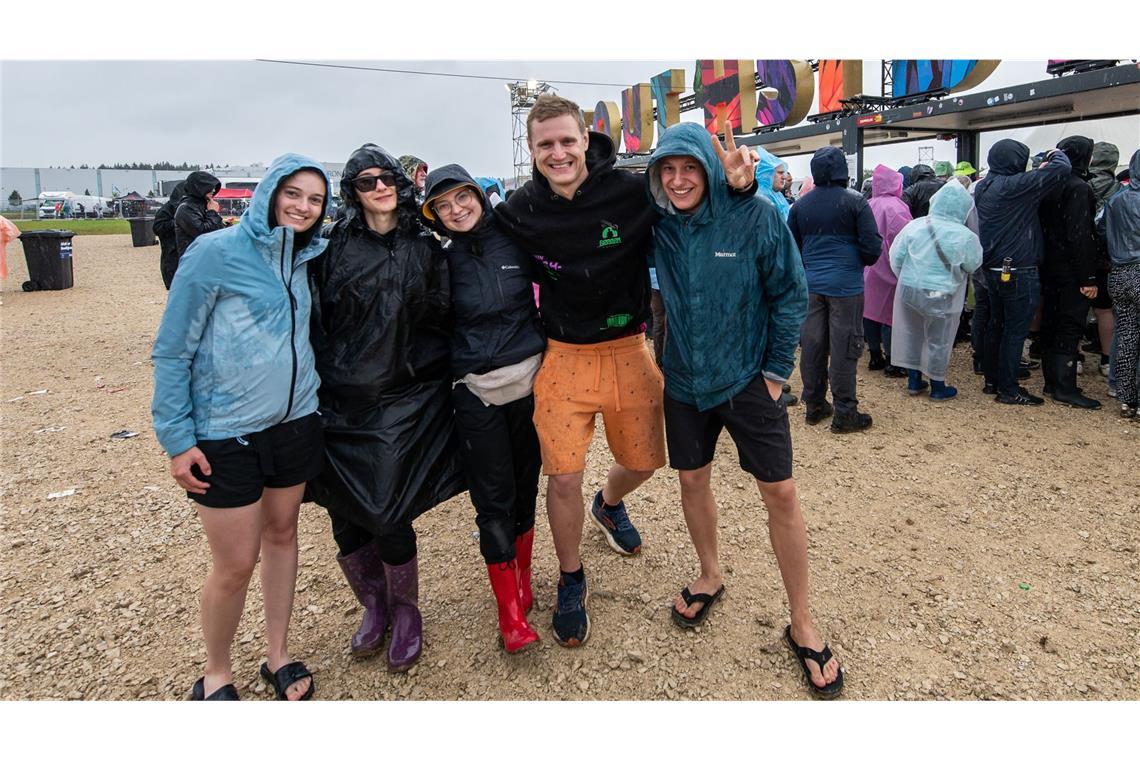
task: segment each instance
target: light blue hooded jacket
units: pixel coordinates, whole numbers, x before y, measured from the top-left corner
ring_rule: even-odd
[[[647,169],[650,196],[659,215],[654,228],[653,257],[668,317],[668,334],[663,357],[666,395],[704,411],[731,400],[761,374],[768,379],[784,383],[793,371],[801,325],[807,313],[807,285],[797,246],[790,231],[770,204],[753,195],[738,195],[729,191],[722,165],[714,153],[708,133],[697,123],[680,123],[664,131]],[[705,198],[694,214],[679,213],[670,202],[660,180],[660,159],[677,155],[694,157],[704,169],[706,180]]]
[[[152,411],[156,438],[172,458],[196,445],[199,440],[219,440],[254,433],[316,412],[319,381],[309,340],[310,296],[306,262],[321,254],[328,242],[314,233],[302,250],[293,251],[294,231],[286,226],[269,227],[272,199],[281,180],[301,169],[312,169],[323,177],[327,209],[330,182],[320,162],[295,154],[285,154],[274,161],[257,187],[239,225],[200,236],[188,247],[173,281],[152,354],[155,383]],[[319,234],[320,219],[312,231]]]
[[[909,222],[895,238],[889,250],[890,264],[902,285],[924,290],[954,293],[968,276],[980,266],[982,258],[982,247],[977,235],[966,227],[965,223],[973,208],[973,199],[959,182],[953,181],[945,184],[931,198],[928,215]],[[935,246],[935,238],[950,266],[944,264]]]
[[[786,222],[790,211],[791,205],[783,194],[773,189],[773,179],[778,168],[782,166],[787,170],[787,163],[761,147],[757,146],[753,148],[759,155],[759,161],[755,170],[755,176],[757,183],[756,195],[772,203],[779,213],[782,220]]]

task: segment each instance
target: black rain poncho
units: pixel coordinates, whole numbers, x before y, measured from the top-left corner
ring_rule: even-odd
[[[323,474],[309,484],[308,497],[345,519],[378,535],[465,490],[452,419],[448,357],[449,285],[446,259],[438,241],[418,223],[413,188],[393,156],[369,143],[353,153],[345,167],[340,191],[348,214],[323,232],[331,240],[324,256],[309,269],[313,299],[311,333],[321,385],[319,395],[326,447]],[[397,175],[398,227],[384,236],[368,229],[350,180],[370,166],[392,171]]]

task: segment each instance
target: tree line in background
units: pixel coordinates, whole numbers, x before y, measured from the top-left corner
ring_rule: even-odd
[[[101,164],[94,166],[83,164],[78,166],[72,165],[66,168],[86,170],[90,169],[105,170],[152,170],[175,171],[196,171],[202,168],[199,164],[160,162],[154,163],[129,163]],[[52,166],[47,168],[65,168]]]

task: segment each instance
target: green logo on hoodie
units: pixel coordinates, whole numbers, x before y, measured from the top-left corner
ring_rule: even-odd
[[[607,319],[607,328],[622,328],[629,324],[632,320],[632,315],[626,313],[622,314],[611,315]]]
[[[601,238],[598,243],[598,248],[604,248],[620,244],[622,242],[617,225],[602,220],[602,231]]]

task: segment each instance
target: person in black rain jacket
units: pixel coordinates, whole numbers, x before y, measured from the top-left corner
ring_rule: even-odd
[[[925,164],[918,164],[911,169],[908,182],[902,197],[910,210],[913,218],[917,218],[928,215],[930,201],[933,196],[943,185],[944,181],[936,177],[934,169]]]
[[[451,163],[427,174],[422,218],[450,241],[446,248],[454,323],[451,340],[452,399],[471,499],[475,507],[482,554],[497,603],[501,641],[508,654],[537,644],[539,636],[527,623],[526,613],[532,606],[531,563],[540,461],[539,444],[533,421],[534,409],[533,383],[541,362],[546,340],[534,301],[530,260],[499,227],[492,214],[492,205],[475,180],[461,167]]]
[[[219,205],[213,196],[222,187],[217,178],[205,171],[195,171],[188,176],[183,186],[184,196],[174,215],[177,253],[179,258],[184,254],[191,243],[200,235],[222,229],[223,223]]]
[[[175,213],[184,196],[184,189],[185,181],[176,184],[172,190],[167,202],[156,212],[153,223],[153,229],[160,242],[160,270],[165,288],[169,290],[180,259],[177,247],[176,230],[174,219]]]
[[[330,241],[324,257],[309,270],[313,299],[311,333],[320,383],[319,398],[326,443],[324,471],[310,486],[309,496],[329,510],[341,568],[364,609],[363,622],[351,641],[355,656],[367,656],[379,651],[391,623],[388,668],[405,672],[418,660],[422,647],[422,621],[418,604],[418,564],[413,518],[464,490],[452,415],[448,328],[450,303],[447,263],[439,243],[419,222],[413,186],[394,157],[375,144],[366,144],[349,156],[340,185],[347,215],[323,230]]]

